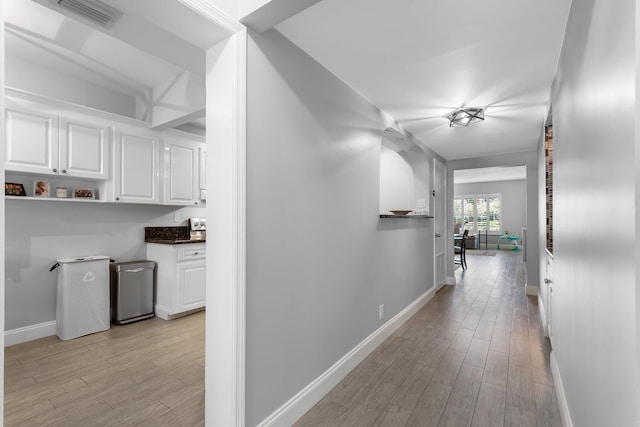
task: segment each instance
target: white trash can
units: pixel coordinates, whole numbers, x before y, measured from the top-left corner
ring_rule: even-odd
[[[110,258],[106,256],[88,256],[82,257],[60,259],[53,268],[58,267],[57,288],[57,307],[56,311],[57,327],[57,334],[62,341],[110,329],[110,307],[109,268]]]

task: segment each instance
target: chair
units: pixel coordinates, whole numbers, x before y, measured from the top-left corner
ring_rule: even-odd
[[[466,239],[470,230],[464,230],[463,234],[461,238],[461,242],[460,245],[454,244],[454,255],[460,255],[460,259],[454,259],[454,264],[461,264],[463,270],[467,268],[466,259]]]

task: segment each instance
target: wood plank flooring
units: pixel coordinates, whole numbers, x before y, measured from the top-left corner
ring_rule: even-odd
[[[204,426],[204,337],[205,313],[200,312],[170,321],[155,318],[121,326],[112,326],[110,330],[63,342],[54,336],[5,348],[5,426],[59,426],[63,427],[108,426]]]
[[[513,426],[562,426],[549,363],[550,344],[543,335],[536,298],[525,295],[525,274],[520,252],[500,251],[494,256],[468,256],[468,270],[456,270],[457,286],[446,286],[422,309],[402,326],[359,365],[325,397],[296,423],[294,427],[377,426],[395,427],[434,426],[463,426],[486,427]]]
[[[536,299],[524,294],[524,268],[518,253],[500,250],[496,256],[468,256],[469,269],[456,271],[457,286],[443,288],[432,301],[408,321],[355,369],[320,402],[296,423],[296,427],[313,426],[491,426],[562,426],[549,366],[549,343],[542,335]],[[160,319],[151,319],[68,341],[61,341],[55,336],[5,348],[5,426],[204,426],[204,311],[193,315],[167,322]]]

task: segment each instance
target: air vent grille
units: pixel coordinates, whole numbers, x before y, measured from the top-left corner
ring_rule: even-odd
[[[108,26],[116,15],[111,9],[111,8],[103,3],[96,0],[58,0],[58,5],[67,9],[104,26]]]

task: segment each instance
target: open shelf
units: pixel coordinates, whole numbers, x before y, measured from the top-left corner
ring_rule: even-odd
[[[419,219],[430,218],[434,218],[433,216],[427,215],[399,215],[389,214],[391,215],[384,214],[380,214],[379,217],[382,218],[406,219]]]

